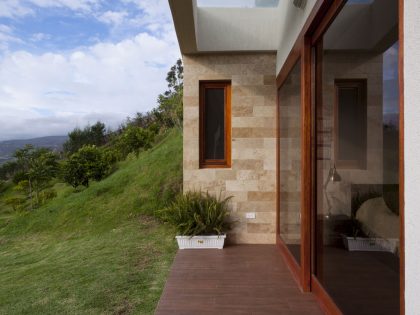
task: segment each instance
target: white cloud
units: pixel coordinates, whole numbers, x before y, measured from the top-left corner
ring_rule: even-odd
[[[51,37],[51,35],[43,33],[36,33],[31,36],[31,41],[37,42],[42,41],[49,40]]]
[[[98,16],[98,20],[106,24],[116,25],[120,25],[128,15],[128,13],[124,11],[106,11]]]
[[[0,0],[0,17],[15,18],[34,14],[33,5],[41,8],[53,7],[60,8],[66,8],[75,11],[91,12],[100,5],[100,0]]]
[[[10,43],[22,43],[21,39],[13,35],[13,29],[10,27],[6,25],[2,24],[0,24],[0,51],[7,51],[9,48]]]
[[[39,7],[45,8],[48,7],[62,7],[67,8],[71,10],[78,11],[84,11],[89,12],[99,5],[100,1],[101,0],[27,0],[31,3]],[[5,1],[9,1],[11,0],[7,0]]]
[[[0,1],[0,17],[7,17],[11,18],[23,16],[34,13],[33,12],[33,10],[22,2],[21,0],[4,0]]]
[[[22,51],[5,54],[0,60],[0,139],[56,134],[64,134],[76,126],[83,126],[89,122],[93,123],[99,119],[114,126],[118,125],[127,115],[132,115],[138,111],[146,111],[156,106],[156,96],[166,89],[166,72],[179,56],[176,39],[172,31],[161,37],[155,37],[142,32],[133,38],[114,43],[101,43],[85,48],[66,53],[47,53],[38,55]]]
[[[130,25],[138,27],[145,27],[147,28],[152,27],[154,32],[166,32],[168,28],[172,28],[172,21],[169,9],[167,0],[121,0],[122,2],[127,4],[130,3],[134,5],[143,13],[134,18],[131,18],[128,22]]]

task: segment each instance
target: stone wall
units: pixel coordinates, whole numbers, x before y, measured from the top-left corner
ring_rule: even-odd
[[[221,193],[225,196],[234,196],[230,204],[232,216],[236,223],[234,228],[228,236],[231,243],[275,243],[276,210],[276,85],[275,81],[276,55],[264,53],[250,54],[189,55],[183,56],[184,66],[184,133],[183,145],[184,191],[193,190],[207,191],[216,195]],[[231,80],[232,132],[232,166],[228,169],[199,169],[199,84],[200,80]],[[256,219],[250,219],[245,218],[246,212],[256,212]]]

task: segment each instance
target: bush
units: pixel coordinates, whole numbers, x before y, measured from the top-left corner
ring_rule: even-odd
[[[117,145],[122,155],[125,157],[130,153],[134,152],[137,156],[141,149],[147,149],[151,148],[155,135],[155,133],[148,129],[144,129],[140,127],[129,125],[123,132],[120,136],[118,140],[118,144]]]
[[[103,156],[104,162],[108,165],[110,169],[113,168],[114,165],[123,158],[121,152],[113,148],[108,147],[103,149]]]
[[[15,173],[19,170],[19,166],[17,162],[15,161],[9,161],[0,166],[0,179],[4,180],[8,180],[14,177]]]
[[[13,177],[13,183],[16,184],[17,184],[22,181],[27,180],[27,175],[25,171],[21,170],[20,170],[16,172]]]
[[[43,191],[39,194],[39,200],[40,204],[44,204],[49,200],[53,199],[53,198],[57,197],[57,192],[53,189],[47,189]]]
[[[63,167],[63,174],[64,180],[75,188],[80,185],[88,187],[90,180],[94,180],[99,181],[105,177],[110,167],[106,162],[102,151],[94,145],[88,145],[83,147],[69,158]]]
[[[174,225],[180,235],[194,236],[197,235],[219,235],[227,232],[230,228],[231,224],[227,217],[229,217],[228,202],[233,197],[228,197],[223,200],[220,196],[217,198],[212,196],[208,193],[204,194],[200,192],[188,192],[185,194],[179,194],[171,204],[166,208],[162,210],[162,218],[166,221]]]
[[[15,211],[21,210],[25,208],[25,204],[26,200],[25,198],[17,197],[12,197],[5,199],[5,203],[13,208],[14,212]]]
[[[0,179],[0,193],[4,192],[4,189],[5,191],[7,187],[6,182],[6,181]]]

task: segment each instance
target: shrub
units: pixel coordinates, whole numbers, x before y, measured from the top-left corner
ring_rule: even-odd
[[[113,148],[108,147],[103,149],[103,157],[104,161],[109,168],[110,169],[112,169],[115,164],[123,158],[121,152]]]
[[[123,132],[120,136],[118,140],[118,147],[120,151],[125,158],[129,153],[135,152],[137,156],[141,149],[147,149],[151,148],[154,138],[155,134],[148,129],[144,129],[140,127],[129,125]]]
[[[15,173],[19,170],[19,166],[17,162],[15,161],[9,161],[0,166],[0,179],[4,180],[8,180],[14,177]]]
[[[13,183],[18,184],[18,183],[27,179],[27,175],[25,171],[21,170],[19,171],[18,171],[14,174],[13,179]]]
[[[24,209],[25,204],[26,200],[25,198],[17,197],[11,197],[6,199],[5,198],[5,203],[13,208],[14,211],[16,211]]]
[[[176,227],[180,235],[186,235],[190,236],[201,235],[219,235],[225,233],[230,229],[231,223],[228,218],[229,216],[228,203],[231,197],[224,198],[223,200],[220,195],[218,198],[212,196],[208,193],[194,192],[188,192],[185,194],[179,194],[171,204],[166,208],[162,210],[162,218]]]
[[[104,178],[109,168],[100,149],[93,145],[88,145],[83,147],[69,158],[63,167],[63,174],[64,180],[75,188],[80,185],[88,187],[90,179],[98,181]]]
[[[7,187],[6,182],[6,181],[0,179],[0,193],[4,192],[4,189],[5,191]]]
[[[57,192],[53,189],[47,189],[43,191],[39,194],[39,200],[40,204],[44,204],[49,200],[53,199],[53,198],[57,197]]]
[[[68,159],[63,165],[63,178],[65,182],[69,184],[75,188],[82,185],[87,187],[89,184],[89,180],[85,165],[82,162],[79,157],[73,155],[73,156]]]

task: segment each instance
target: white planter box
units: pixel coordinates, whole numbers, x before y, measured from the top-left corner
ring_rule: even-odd
[[[227,235],[213,235],[209,236],[176,236],[177,241],[178,243],[179,249],[223,249],[225,239]]]
[[[374,238],[350,237],[343,235],[342,236],[345,248],[351,251],[383,251],[395,253],[398,251],[398,247],[399,241],[398,239],[392,239]]]

